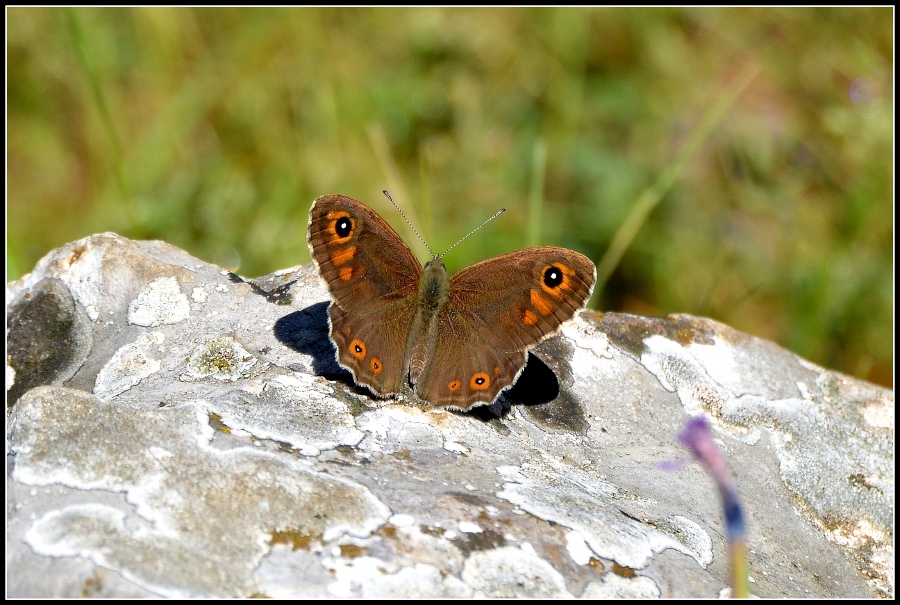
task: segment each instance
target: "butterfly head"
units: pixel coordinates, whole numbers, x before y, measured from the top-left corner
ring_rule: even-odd
[[[424,270],[426,273],[432,270],[437,270],[442,271],[446,273],[446,268],[442,261],[442,255],[435,254],[432,259],[425,264]]]

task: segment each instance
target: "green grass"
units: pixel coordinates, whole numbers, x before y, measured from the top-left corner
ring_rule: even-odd
[[[653,315],[681,312],[713,317],[751,334],[769,338],[824,366],[891,386],[893,381],[893,13],[891,8],[793,9],[111,9],[7,8],[8,92],[7,280],[26,274],[43,254],[64,243],[108,229],[135,239],[163,239],[205,260],[254,276],[309,261],[305,240],[306,214],[315,196],[336,191],[368,202],[405,234],[405,225],[379,191],[388,189],[434,249],[444,250],[499,208],[509,210],[449,254],[451,271],[492,255],[538,243],[577,248],[597,261],[605,284],[591,304],[596,308]],[[422,259],[424,250],[410,234],[408,242]]]

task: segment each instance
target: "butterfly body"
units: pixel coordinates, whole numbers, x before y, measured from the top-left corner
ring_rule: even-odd
[[[380,396],[397,395],[408,381],[420,398],[434,405],[464,410],[494,401],[501,391],[514,383],[525,364],[528,350],[552,333],[587,303],[595,280],[595,266],[582,254],[561,248],[539,247],[517,251],[478,263],[450,276],[438,256],[422,267],[399,236],[378,214],[357,200],[334,194],[317,198],[310,212],[308,243],[313,258],[334,299],[329,309],[330,336],[337,348],[339,363],[353,374],[354,380]]]

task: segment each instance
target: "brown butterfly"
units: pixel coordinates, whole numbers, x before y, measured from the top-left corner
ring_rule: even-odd
[[[403,240],[376,212],[357,200],[332,193],[316,199],[310,211],[308,241],[312,257],[334,300],[328,310],[331,339],[337,347],[339,364],[351,372],[355,381],[382,397],[400,393],[407,380],[419,398],[434,405],[463,410],[494,402],[500,392],[514,384],[526,363],[528,350],[557,331],[561,324],[586,305],[596,279],[596,268],[586,256],[570,250],[552,247],[535,247],[505,254],[468,267],[449,277],[439,255],[422,267]]]

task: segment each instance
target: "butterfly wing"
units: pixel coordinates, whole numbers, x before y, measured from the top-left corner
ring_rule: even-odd
[[[501,391],[514,383],[525,364],[527,350],[551,335],[588,302],[596,279],[596,268],[586,256],[570,250],[551,247],[536,247],[507,254],[479,263],[452,275],[448,301],[438,314],[433,356],[415,378],[417,395],[433,404],[466,410],[476,405],[493,402]]]
[[[333,194],[319,197],[311,207],[308,232],[308,243],[311,254],[333,298],[329,311],[331,337],[337,348],[339,363],[352,373],[356,382],[367,386],[380,396],[399,393],[407,374],[405,355],[410,327],[415,319],[418,285],[422,267],[398,234],[375,212],[360,202],[344,196]]]

